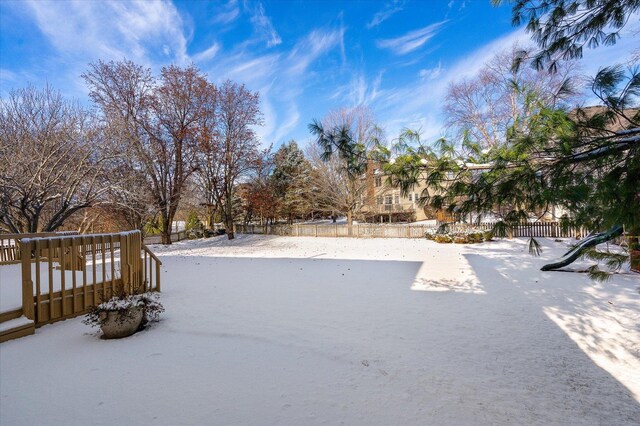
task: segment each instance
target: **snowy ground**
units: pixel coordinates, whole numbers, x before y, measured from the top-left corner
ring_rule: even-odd
[[[426,240],[297,238],[240,235],[230,243],[223,237],[153,248],[163,259],[163,301],[167,311],[160,323],[127,339],[106,342],[76,319],[39,328],[37,334],[0,345],[0,424],[119,424],[296,424],[586,424],[638,424],[640,410],[640,275],[622,273],[606,284],[593,284],[582,274],[538,271],[542,263],[560,257],[567,244],[542,239],[545,250],[541,259],[528,256],[524,239],[475,245],[440,245]]]

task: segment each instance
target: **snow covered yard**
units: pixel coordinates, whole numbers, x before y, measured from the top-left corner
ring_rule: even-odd
[[[545,250],[541,258],[529,257],[524,239],[474,245],[440,245],[427,240],[296,238],[239,235],[236,240],[214,239],[181,242],[169,247],[153,246],[163,261],[163,302],[167,310],[162,321],[126,340],[102,341],[77,318],[40,328],[34,335],[0,345],[0,424],[162,424],[575,424],[637,424],[640,414],[640,275],[622,274],[603,284],[594,284],[583,274],[538,271],[541,265],[561,256],[567,244],[541,239]]]

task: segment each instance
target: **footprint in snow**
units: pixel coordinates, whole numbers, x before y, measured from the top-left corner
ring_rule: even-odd
[[[368,367],[370,366],[368,365],[370,365],[368,360],[362,360],[361,363],[363,366]]]

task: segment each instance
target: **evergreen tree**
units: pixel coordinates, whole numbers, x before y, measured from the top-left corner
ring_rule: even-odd
[[[292,140],[287,144],[282,145],[275,154],[274,159],[274,169],[271,178],[275,196],[277,197],[279,205],[279,215],[287,219],[288,223],[292,223],[294,218],[302,217],[307,214],[310,208],[310,204],[307,190],[310,184],[310,180],[311,166],[304,156],[304,154],[298,147],[295,141]]]
[[[559,0],[493,0],[493,4],[512,3],[512,22],[516,26],[526,23],[527,31],[532,34],[532,39],[537,43],[539,50],[530,54],[526,51],[521,52],[519,62],[529,60],[536,69],[547,67],[552,72],[556,70],[559,62],[582,57],[584,47],[595,48],[601,45],[614,45],[620,36],[620,31],[640,8],[640,0],[575,0],[571,1]]]
[[[424,176],[431,192],[421,199],[433,207],[464,215],[481,212],[499,213],[501,220],[494,231],[503,235],[507,229],[529,218],[532,213],[542,216],[553,206],[561,206],[569,210],[571,224],[594,230],[601,230],[616,225],[623,225],[631,237],[630,244],[637,244],[640,231],[640,114],[637,101],[640,94],[640,76],[637,69],[631,69],[626,72],[620,67],[603,68],[592,82],[592,89],[603,105],[596,108],[578,109],[570,112],[543,107],[522,126],[512,127],[504,144],[487,150],[467,139],[459,148],[446,141],[440,141],[437,150],[429,149],[419,155],[414,151],[406,151],[392,163],[387,164],[387,171],[393,174],[397,185],[407,192],[415,182],[415,176]],[[532,239],[530,247],[534,253],[538,250],[537,242]],[[605,277],[594,269],[592,277]]]

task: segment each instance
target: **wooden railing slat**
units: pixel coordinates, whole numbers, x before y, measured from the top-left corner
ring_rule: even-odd
[[[94,306],[98,304],[98,299],[97,276],[97,272],[96,257],[97,255],[96,250],[95,239],[92,239],[90,245],[91,243],[92,265],[92,274],[93,296],[93,302]]]
[[[60,253],[59,263],[60,267],[61,283],[61,308],[62,316],[66,316],[66,294],[65,290],[66,280],[65,271],[66,255],[65,250],[66,252],[66,246],[65,248],[62,242],[61,242],[59,251]]]
[[[48,275],[49,283],[49,318],[52,318],[54,315],[54,305],[53,296],[54,292],[53,281],[53,252],[54,248],[52,246],[51,240],[46,240],[47,252]]]
[[[35,264],[34,262],[35,270],[35,276],[36,298],[36,321],[42,318],[42,300],[41,296],[40,277],[40,241],[36,240],[34,246]]]
[[[23,314],[27,319],[35,320],[33,294],[33,284],[31,278],[31,256],[33,244],[30,242],[23,242],[20,247],[21,253],[22,284],[22,296]]]
[[[82,270],[82,279],[83,297],[83,301],[82,305],[85,310],[89,307],[87,289],[87,280],[86,261],[87,251],[86,242],[86,238],[83,236],[81,239],[81,251],[83,255],[84,264]]]
[[[77,250],[78,250],[75,237],[74,239],[71,239],[70,264],[70,268],[72,275],[72,312],[75,313],[76,311],[76,299],[77,295],[76,294],[77,280],[76,273],[78,266]]]

